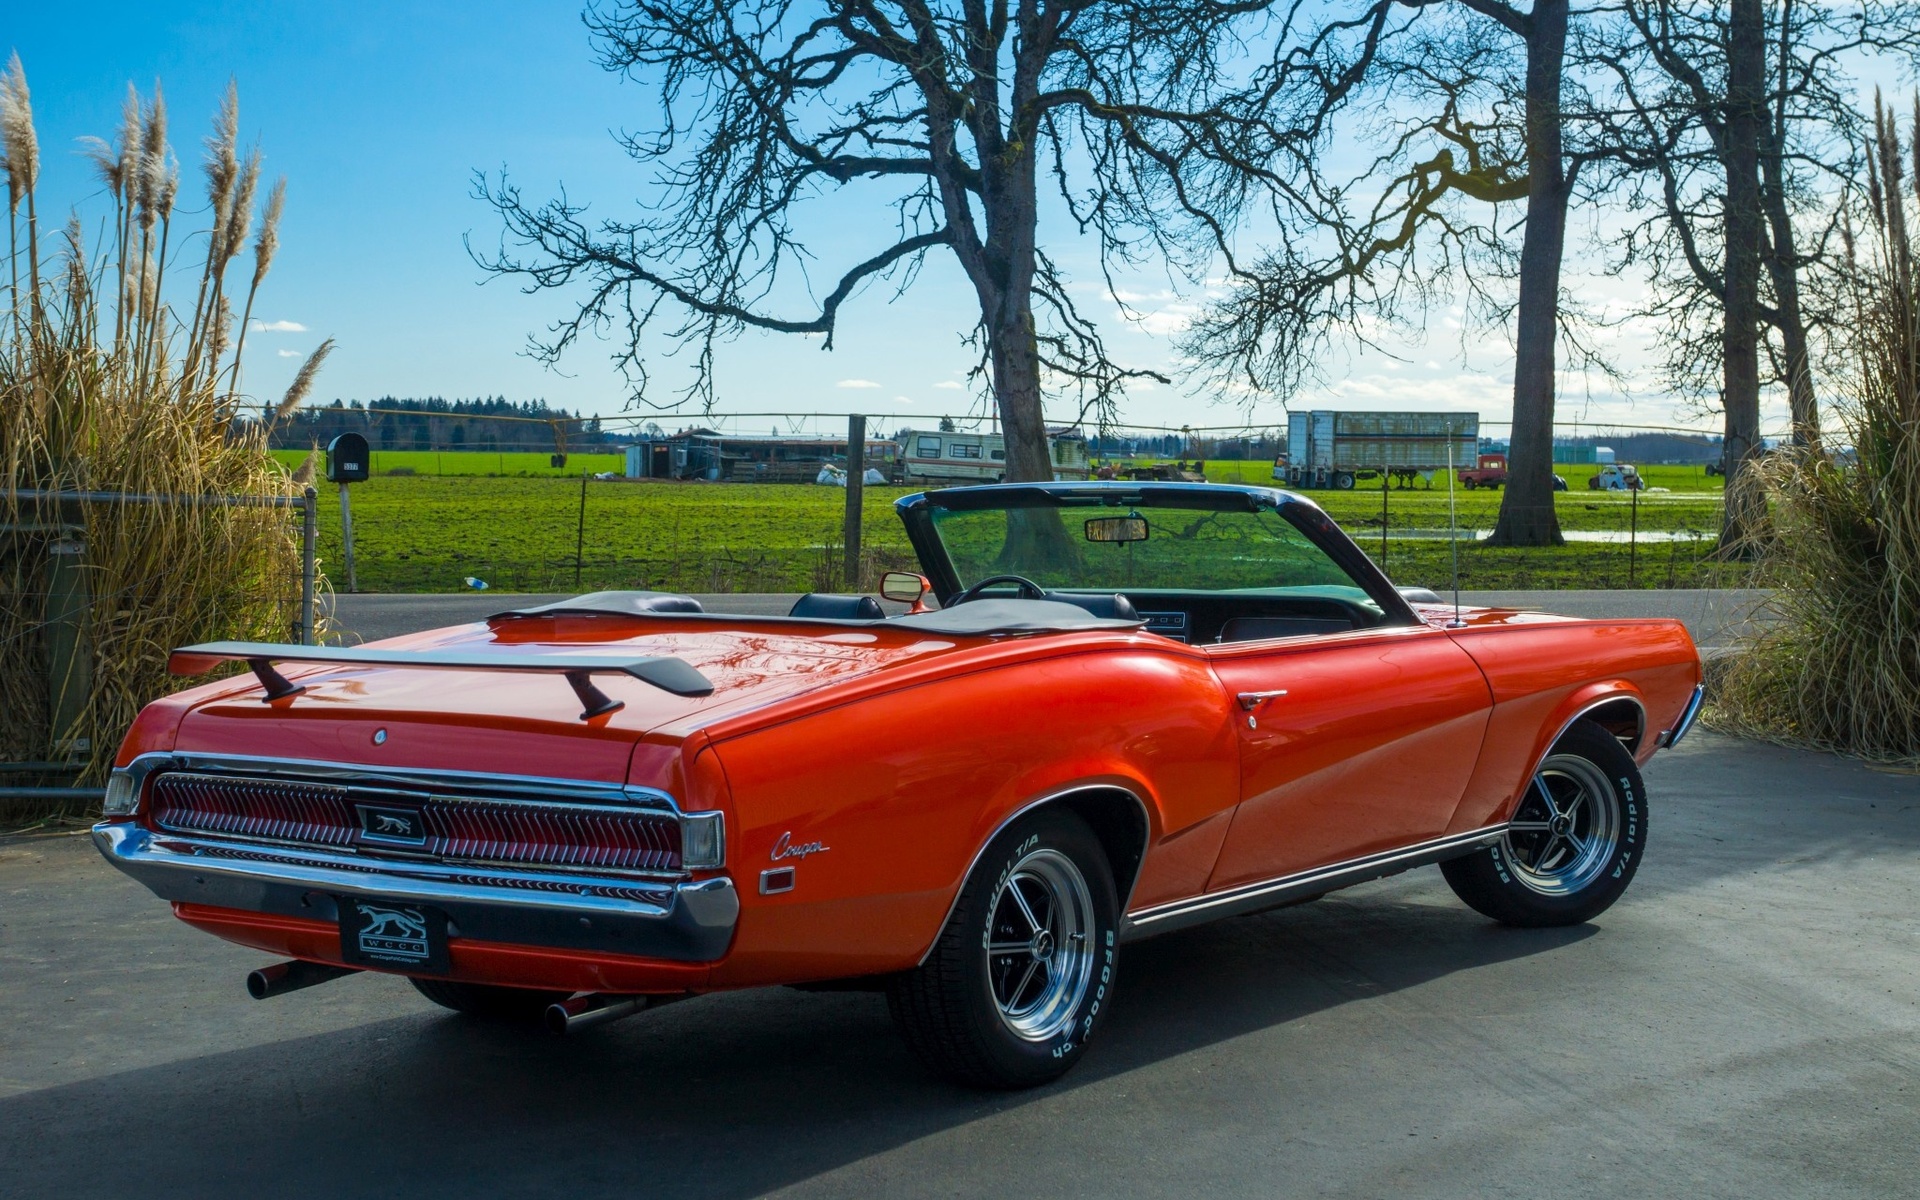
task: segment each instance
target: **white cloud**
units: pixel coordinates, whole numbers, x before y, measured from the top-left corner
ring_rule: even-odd
[[[1154,311],[1116,312],[1116,319],[1130,320],[1139,328],[1150,335],[1163,336],[1179,333],[1187,328],[1199,311],[1196,305],[1176,303]]]
[[[932,385],[934,388],[942,390],[964,390],[964,385],[958,381],[950,380],[945,380]]]
[[[910,405],[914,403],[912,399],[903,395],[897,395],[893,398],[895,403]]]
[[[880,383],[874,381],[862,379],[844,379],[837,382],[835,387],[845,389],[877,389],[881,387]]]
[[[257,319],[252,322],[252,329],[257,332],[308,332],[308,327],[301,323],[289,320],[277,320],[270,322],[262,321]]]
[[[282,348],[276,351],[278,356],[284,358],[297,358],[302,356],[300,351]]]

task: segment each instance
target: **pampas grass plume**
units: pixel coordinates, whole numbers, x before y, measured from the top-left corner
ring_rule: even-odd
[[[260,155],[257,148],[249,151],[240,167],[231,207],[228,212],[226,226],[220,238],[224,259],[228,261],[237,256],[244,244],[247,228],[251,221],[253,200],[260,173]]]
[[[266,275],[278,246],[278,227],[284,206],[286,181],[284,176],[276,180],[267,200],[255,244],[255,268],[252,281],[254,287],[258,287]]]
[[[335,341],[329,337],[305,361],[275,411],[274,418],[275,422],[288,415],[300,406],[310,394],[313,382],[320,368],[334,347]]]
[[[22,63],[16,50],[11,57],[4,73],[0,73],[0,145],[4,146],[8,176],[10,204],[17,208],[20,198],[36,188],[39,165],[37,138],[33,123],[30,94]]]

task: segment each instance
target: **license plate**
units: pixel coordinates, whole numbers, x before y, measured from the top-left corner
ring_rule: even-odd
[[[408,903],[344,897],[338,903],[343,961],[352,964],[445,975],[450,972],[446,915],[441,910]]]

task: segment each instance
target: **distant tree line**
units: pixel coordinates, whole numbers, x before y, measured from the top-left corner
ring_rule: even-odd
[[[540,400],[514,402],[501,397],[461,400],[382,397],[369,402],[334,400],[330,405],[301,409],[282,418],[272,430],[272,445],[277,448],[323,447],[341,433],[354,432],[366,437],[372,450],[560,451],[574,451],[611,445],[622,439],[603,429],[599,417],[580,418]]]

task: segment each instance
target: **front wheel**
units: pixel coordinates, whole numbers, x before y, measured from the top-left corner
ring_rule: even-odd
[[[1563,736],[1541,764],[1497,845],[1441,864],[1443,874],[1458,896],[1477,911],[1505,924],[1527,927],[1563,926],[1587,921],[1609,908],[1626,889],[1639,865],[1648,827],[1643,784],[1633,759],[1618,739],[1596,724],[1582,719]]]
[[[894,980],[889,991],[890,1011],[909,1046],[934,1072],[967,1085],[1006,1089],[1034,1087],[1057,1079],[1077,1062],[1112,999],[1117,963],[1118,901],[1112,872],[1100,843],[1083,821],[1065,810],[1043,810],[1014,823],[991,842],[962,887],[953,912],[924,963]]]

